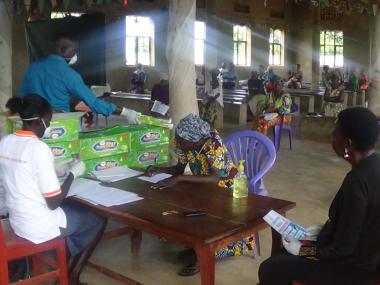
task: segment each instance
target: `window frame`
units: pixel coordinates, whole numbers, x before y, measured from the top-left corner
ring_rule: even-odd
[[[269,51],[268,62],[270,66],[284,66],[284,61],[285,55],[284,50],[285,34],[284,30],[279,29],[275,28],[270,28],[269,41]],[[275,52],[274,54],[275,48],[275,46],[279,46],[280,48],[280,60],[279,64],[277,64],[274,62],[275,56]],[[271,43],[271,33],[272,35],[272,40],[274,37],[275,30],[280,32],[280,43],[275,43],[273,40]],[[272,62],[270,61],[271,57],[270,56],[272,55]],[[271,53],[272,50],[272,54]]]
[[[141,63],[145,66],[150,66],[154,67],[155,65],[154,43],[155,29],[155,25],[152,19],[152,18],[146,16],[128,15],[126,16],[125,17],[125,29],[126,27],[125,34],[125,65],[129,67],[134,66],[135,66],[140,63]],[[135,18],[135,21],[142,18],[148,19],[150,23],[152,26],[152,34],[149,36],[134,35],[130,35],[128,34],[127,25],[127,17],[131,17]],[[145,40],[148,39],[149,51],[149,64],[143,63],[139,60],[139,42]],[[127,45],[128,39],[134,39],[135,45],[134,52],[135,62],[133,63],[128,63],[127,58]]]
[[[333,57],[334,65],[330,67],[335,68],[340,68],[344,67],[344,31],[340,30],[324,30],[320,32],[320,39],[323,33],[323,35],[324,40],[322,45],[320,42],[320,67],[326,65],[326,59],[325,61],[326,53],[326,47],[331,47],[332,45],[334,52]],[[336,65],[337,53],[337,48],[341,48],[342,50],[342,59],[343,57],[342,65]],[[329,44],[327,46],[326,41],[326,33],[328,32],[333,33],[333,45]],[[342,44],[336,44],[337,34],[337,33],[341,33],[342,35]],[[321,58],[324,58],[322,62]],[[323,48],[323,53],[321,52],[322,50]]]
[[[251,30],[248,26],[242,25],[234,25],[233,28],[233,61],[235,66],[251,66]],[[234,34],[235,36],[235,28],[239,28],[240,27],[245,27],[246,31],[246,40],[239,40],[239,38],[235,39]],[[239,62],[239,56],[240,52],[239,51],[239,46],[244,43],[244,52],[245,62],[246,63],[242,64]],[[236,44],[236,48],[235,50],[235,46]],[[236,49],[236,53],[235,55],[235,51]]]

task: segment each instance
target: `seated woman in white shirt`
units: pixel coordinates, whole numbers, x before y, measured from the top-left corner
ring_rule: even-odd
[[[62,185],[59,184],[54,167],[53,156],[50,149],[45,143],[38,139],[42,137],[48,128],[52,117],[52,110],[48,102],[43,98],[37,95],[31,94],[22,98],[16,97],[9,100],[6,106],[13,113],[18,113],[23,121],[22,129],[3,138],[0,142],[0,177],[6,193],[6,204],[9,211],[9,221],[15,233],[19,236],[35,243],[42,243],[60,236],[65,236],[68,251],[69,261],[68,269],[70,284],[75,285],[80,284],[79,276],[84,266],[100,239],[104,231],[106,220],[91,211],[72,201],[66,200],[66,196],[73,181],[76,177],[84,173],[84,164],[80,162],[73,165],[69,175]]]

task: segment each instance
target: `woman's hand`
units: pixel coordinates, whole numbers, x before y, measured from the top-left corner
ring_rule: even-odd
[[[160,190],[171,187],[177,184],[178,182],[178,181],[177,177],[170,177],[150,186],[151,189],[156,190]]]
[[[144,175],[151,177],[155,175],[159,172],[159,168],[153,165],[151,165],[147,167],[144,173]]]
[[[302,245],[301,242],[293,238],[287,237],[282,237],[282,242],[284,247],[288,253],[298,256],[300,252],[301,246]]]
[[[313,225],[315,226],[308,227],[306,230],[306,239],[311,240],[317,240],[318,235],[322,228],[322,225]]]

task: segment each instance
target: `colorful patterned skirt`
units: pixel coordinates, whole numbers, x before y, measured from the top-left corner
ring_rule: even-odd
[[[282,117],[281,116],[277,116],[277,117],[271,120],[265,120],[263,117],[259,116],[257,117],[256,117],[253,123],[253,129],[263,134],[267,135],[269,129],[274,126],[276,125],[280,125],[282,121]],[[283,118],[283,124],[287,125],[291,123],[291,116],[289,115],[285,115]]]

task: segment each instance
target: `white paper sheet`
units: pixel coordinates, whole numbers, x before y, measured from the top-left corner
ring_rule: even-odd
[[[138,179],[153,183],[156,183],[165,179],[172,177],[172,176],[173,175],[164,173],[160,173],[151,177],[145,176],[138,177]]]
[[[169,110],[169,106],[165,104],[162,103],[162,102],[155,100],[153,105],[151,109],[152,112],[155,112],[160,114],[164,116],[168,111]]]
[[[82,178],[74,181],[67,196],[75,196],[96,205],[102,205],[107,207],[129,203],[143,199],[143,198],[134,193],[110,187],[103,186],[97,181]]]
[[[134,170],[127,167],[112,167],[114,168],[110,168],[103,170],[97,171],[93,171],[92,174],[95,178],[101,181],[106,182],[113,182],[144,174],[142,173],[144,172]]]

